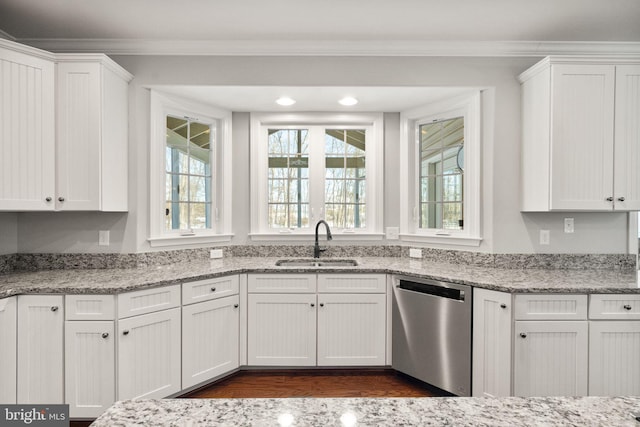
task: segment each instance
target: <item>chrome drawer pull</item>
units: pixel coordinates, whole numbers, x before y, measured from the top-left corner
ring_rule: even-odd
[[[631,310],[632,308],[632,306],[627,304],[628,305],[624,305],[623,308],[626,310]]]

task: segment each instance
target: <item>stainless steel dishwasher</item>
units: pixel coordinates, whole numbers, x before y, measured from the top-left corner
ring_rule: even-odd
[[[470,286],[425,279],[395,278],[393,290],[392,347],[392,367],[397,370],[458,396],[470,396],[471,391],[472,307],[472,291]]]

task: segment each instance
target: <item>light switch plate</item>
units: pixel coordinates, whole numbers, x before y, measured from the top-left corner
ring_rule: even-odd
[[[564,232],[567,233],[574,233],[574,218],[564,218]]]
[[[412,248],[410,248],[409,252],[409,256],[412,258],[422,258],[422,249]]]
[[[210,252],[210,258],[213,259],[218,259],[223,257],[223,250],[221,249],[212,249]]]
[[[540,230],[539,235],[539,244],[542,245],[549,245],[550,243],[550,230]]]
[[[109,246],[110,242],[110,231],[108,230],[99,230],[98,243],[99,246]]]

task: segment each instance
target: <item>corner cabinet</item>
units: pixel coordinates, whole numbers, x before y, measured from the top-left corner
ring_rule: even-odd
[[[103,54],[54,54],[5,40],[0,40],[0,149],[4,155],[0,159],[0,168],[4,173],[0,182],[0,211],[74,210],[79,211],[127,211],[128,131],[128,83],[133,76]]]
[[[631,211],[640,209],[640,129],[638,125],[640,114],[640,59],[616,58],[598,59],[563,57],[548,57],[519,76],[522,87],[522,112],[521,211]]]

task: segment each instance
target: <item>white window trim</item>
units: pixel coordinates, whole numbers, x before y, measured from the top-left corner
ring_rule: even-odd
[[[332,233],[335,240],[357,241],[362,240],[381,240],[385,237],[382,230],[383,224],[383,141],[383,113],[252,113],[250,125],[251,197],[251,230],[249,237],[255,241],[308,240],[309,236],[315,234],[315,223],[324,217],[324,207],[320,213],[313,205],[310,217],[310,227],[304,229],[284,230],[276,232],[266,224],[267,212],[267,191],[257,191],[266,181],[268,174],[268,145],[263,143],[262,133],[267,126],[289,127],[306,125],[311,126],[339,126],[345,128],[355,128],[365,126],[370,129],[371,135],[367,137],[366,163],[367,167],[367,225],[366,229],[341,230],[332,228]]]
[[[149,154],[150,188],[150,216],[149,244],[153,247],[175,246],[227,242],[231,240],[232,198],[231,165],[232,148],[231,137],[231,112],[191,101],[168,96],[151,89],[150,96],[150,147]],[[165,203],[165,158],[166,114],[193,116],[205,116],[216,121],[216,145],[213,157],[214,167],[212,177],[214,181],[212,188],[212,211],[215,227],[209,230],[193,230],[193,234],[180,234],[180,231],[168,231],[164,229],[164,218],[162,214]]]
[[[407,171],[401,174],[400,201],[401,218],[400,237],[403,242],[424,243],[463,246],[479,246],[481,241],[481,213],[480,209],[481,169],[481,135],[480,92],[475,90],[472,94],[427,105],[401,113],[400,171]],[[420,229],[418,221],[418,190],[417,179],[419,172],[419,165],[417,159],[419,148],[417,130],[419,124],[429,122],[436,119],[445,119],[464,116],[465,160],[465,169],[463,210],[464,209],[464,230]]]

